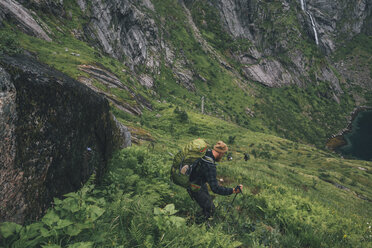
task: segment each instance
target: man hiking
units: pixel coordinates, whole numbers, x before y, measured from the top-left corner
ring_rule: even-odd
[[[202,209],[205,219],[206,220],[213,215],[215,208],[212,197],[210,195],[206,183],[208,183],[212,191],[217,194],[224,195],[228,195],[240,193],[243,187],[244,186],[240,184],[237,188],[228,188],[220,186],[217,181],[216,164],[215,162],[219,162],[228,150],[227,146],[223,141],[218,141],[212,150],[208,149],[203,157],[199,160],[195,170],[192,171],[190,177],[191,186],[187,190],[192,199],[196,201]],[[200,190],[196,191],[192,190],[192,187],[200,187]]]

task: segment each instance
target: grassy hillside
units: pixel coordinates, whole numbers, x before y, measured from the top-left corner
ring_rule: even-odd
[[[55,199],[54,205],[41,220],[22,227],[16,224],[4,223],[0,226],[0,232],[3,237],[0,244],[4,247],[207,247],[372,247],[371,214],[372,184],[372,162],[346,160],[332,154],[326,153],[315,148],[269,135],[250,131],[228,122],[192,112],[187,112],[187,119],[168,104],[157,117],[150,112],[143,124],[156,140],[156,144],[137,146],[120,151],[114,156],[102,184],[94,185],[89,181],[79,192],[67,194],[63,200]],[[223,185],[233,187],[240,183],[244,184],[244,195],[238,195],[233,205],[229,205],[234,197],[215,196],[216,216],[207,225],[194,223],[201,209],[190,198],[184,189],[169,182],[169,173],[172,157],[183,144],[196,137],[204,137],[211,145],[219,139],[230,140],[229,146],[233,156],[233,161],[222,161],[218,167],[218,177]],[[244,162],[243,155],[247,151],[250,155],[250,159]],[[165,128],[173,125],[174,130],[173,134]],[[194,130],[195,123],[198,123],[198,128]],[[357,167],[368,169],[363,171]]]
[[[300,49],[305,55],[310,64],[309,78],[303,79],[308,82],[306,87],[289,86],[281,88],[267,88],[258,83],[247,80],[240,74],[241,66],[231,55],[236,52],[243,52],[251,46],[247,40],[234,40],[222,30],[217,18],[212,19],[214,9],[198,0],[191,8],[195,22],[199,27],[203,36],[214,48],[234,69],[226,69],[210,54],[205,52],[194,36],[182,7],[176,0],[153,1],[156,10],[152,14],[159,27],[160,35],[170,46],[175,54],[174,63],[187,61],[187,69],[195,74],[193,83],[196,88],[196,92],[191,92],[177,82],[173,72],[173,66],[168,64],[163,56],[160,62],[159,74],[153,74],[140,66],[135,72],[130,71],[121,62],[107,56],[97,49],[75,38],[72,34],[83,27],[87,20],[74,1],[65,1],[65,7],[71,17],[66,19],[38,11],[39,16],[49,27],[52,33],[53,42],[48,42],[31,37],[22,33],[10,22],[0,29],[3,50],[8,51],[5,39],[11,44],[20,44],[13,49],[20,47],[33,53],[42,61],[66,73],[76,79],[82,76],[90,78],[87,74],[78,69],[79,65],[94,65],[112,71],[131,91],[141,95],[152,102],[165,101],[191,109],[200,108],[202,95],[205,97],[205,112],[224,120],[232,121],[251,130],[274,134],[282,137],[315,145],[322,148],[329,137],[346,126],[346,118],[355,106],[351,89],[344,90],[346,93],[340,96],[340,105],[332,99],[329,83],[315,80],[317,72],[328,63],[309,40],[293,39],[293,49]],[[127,92],[111,90],[98,82],[94,82],[95,86],[116,96],[119,101],[136,104]],[[144,89],[136,79],[143,70],[154,78],[155,86],[152,90]],[[274,20],[284,22],[292,26],[294,30],[300,30],[299,24],[294,21],[295,11],[287,17],[282,15]],[[267,3],[263,6],[268,13],[278,11],[279,5]],[[286,64],[287,55],[278,53],[276,59]],[[204,11],[204,19],[200,19],[197,11]],[[126,116],[136,122],[138,118],[134,116]],[[278,28],[284,25],[273,24],[271,28]],[[253,117],[247,113],[247,108],[254,113]],[[279,29],[273,33],[282,33]],[[201,25],[204,20],[208,25]],[[81,55],[73,57],[72,53]]]
[[[303,49],[305,55],[313,62],[306,87],[289,86],[272,89],[242,78],[223,66],[204,50],[194,37],[183,9],[176,0],[152,0],[156,11],[153,15],[163,38],[175,52],[175,62],[186,59],[188,68],[200,77],[194,79],[196,91],[192,92],[179,84],[165,58],[161,60],[160,73],[152,75],[156,86],[149,90],[138,83],[138,74],[147,68],[137,68],[132,72],[121,63],[71,35],[73,29],[81,30],[86,20],[74,1],[63,1],[71,17],[66,19],[42,13],[37,13],[50,28],[54,42],[47,42],[21,33],[11,21],[0,28],[0,53],[15,53],[27,50],[41,61],[50,65],[76,79],[91,76],[79,69],[78,65],[93,65],[114,73],[127,88],[151,102],[153,111],[144,109],[141,116],[129,114],[112,106],[112,110],[119,120],[129,127],[139,145],[118,152],[113,158],[102,182],[94,186],[94,177],[78,192],[71,192],[62,199],[55,199],[53,206],[39,221],[22,226],[12,223],[0,223],[0,247],[224,247],[372,247],[372,162],[342,159],[339,155],[315,148],[323,148],[326,139],[346,126],[346,117],[355,106],[353,94],[363,95],[365,104],[372,104],[372,94],[361,88],[345,88],[339,104],[331,98],[328,82],[316,82],[316,72],[328,62],[308,40],[294,40],[293,48]],[[208,225],[195,223],[200,209],[190,198],[185,190],[169,182],[169,173],[172,157],[184,144],[197,137],[205,138],[212,146],[218,139],[227,142],[233,157],[232,161],[223,161],[218,167],[218,177],[223,185],[233,187],[240,183],[244,184],[244,195],[238,195],[233,205],[229,205],[234,197],[215,196],[216,214]],[[216,19],[211,18],[215,10],[206,6],[204,0],[189,8],[203,36],[222,57],[239,73],[241,65],[233,58],[232,53],[248,49],[251,43],[241,40],[234,40],[223,31]],[[338,51],[332,60],[336,62],[346,57],[370,66],[370,47],[363,42],[370,37],[359,37]],[[124,90],[108,87],[93,79],[94,86],[124,102],[139,107],[133,96]],[[288,16],[281,16],[277,20],[296,29],[295,12]],[[276,11],[280,6],[265,0],[267,11]],[[206,115],[200,115],[201,96],[206,98],[205,105]],[[207,26],[203,26],[198,10],[205,13]],[[265,28],[286,27],[264,23]],[[243,161],[244,152],[250,154],[250,160]],[[285,55],[278,55],[281,62],[288,60]],[[255,113],[253,117],[247,112],[247,108]]]

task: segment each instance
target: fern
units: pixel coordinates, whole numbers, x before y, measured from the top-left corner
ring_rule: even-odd
[[[142,223],[136,223],[136,219],[132,219],[131,224],[129,229],[130,237],[131,241],[132,239],[132,245],[135,246],[140,246],[144,240],[144,234],[142,228],[141,230]]]

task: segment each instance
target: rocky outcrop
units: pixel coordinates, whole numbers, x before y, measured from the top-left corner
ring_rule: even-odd
[[[254,0],[250,1],[242,0],[227,0],[225,1],[209,1],[212,8],[217,8],[217,13],[220,13],[221,24],[228,33],[236,39],[248,39],[252,44],[247,51],[242,52],[238,51],[234,52],[233,57],[243,65],[242,71],[247,79],[261,83],[269,87],[279,87],[291,84],[296,84],[301,86],[305,84],[301,77],[301,72],[305,70],[304,66],[307,62],[294,63],[290,66],[282,64],[277,55],[287,51],[289,57],[292,50],[288,48],[288,36],[286,33],[280,34],[273,28],[276,19],[281,19],[290,14],[290,4],[283,0],[281,5],[275,3],[276,13],[268,8],[268,4]],[[301,53],[297,53],[292,56],[297,62],[304,59]],[[295,36],[300,36],[300,30],[289,30],[295,33]],[[295,68],[298,64],[299,68]]]
[[[186,66],[187,62],[186,58],[175,58],[169,44],[160,38],[158,25],[153,18],[154,7],[150,0],[143,1],[131,0],[120,1],[116,0],[103,1],[101,0],[93,0],[90,11],[87,11],[87,4],[85,0],[79,0],[78,3],[82,11],[90,15],[90,21],[84,30],[85,36],[94,45],[99,44],[102,49],[113,57],[122,60],[133,72],[139,66],[145,65],[147,69],[153,74],[158,74],[162,54],[165,54],[166,63],[172,68],[174,79],[181,85],[191,91],[195,91],[194,78],[193,72]],[[152,88],[154,84],[154,79],[149,75],[138,75],[139,82],[147,88]]]
[[[358,63],[358,57],[352,57],[343,60],[336,63],[335,66],[338,71],[346,80],[350,85],[351,87],[355,86],[359,86],[363,88],[368,90],[372,89],[372,79],[371,75],[370,70],[367,65],[356,67]]]
[[[154,84],[153,78],[148,75],[144,74],[142,74],[141,76],[140,74],[139,80],[140,84],[145,87],[149,89],[153,88]]]
[[[185,7],[184,2],[189,6],[200,0],[183,0],[177,2],[184,8],[187,24],[203,50],[238,79],[240,86],[247,79],[258,82],[270,87],[279,87],[290,84],[305,85],[310,81],[309,72],[314,63],[311,58],[308,50],[306,55],[304,46],[308,49],[309,42],[315,44],[326,54],[332,53],[340,43],[361,32],[372,33],[371,22],[371,4],[366,0],[339,0],[335,1],[313,0],[286,0],[274,1],[244,0],[209,0],[210,6],[214,9],[224,28],[234,39],[249,39],[250,48],[243,51],[229,51],[233,57],[242,64],[242,70],[233,68],[224,55],[208,42],[195,24],[189,9]],[[159,75],[161,60],[172,70],[174,79],[181,85],[191,91],[196,91],[195,81],[202,78],[192,67],[192,63],[183,53],[182,48],[175,48],[163,38],[164,19],[159,16],[150,0],[78,0],[74,3],[79,6],[88,23],[83,24],[83,30],[72,30],[76,38],[88,41],[92,45],[98,47],[108,54],[123,61],[131,69],[131,73],[145,87],[154,89],[155,75]],[[36,9],[54,14],[67,19],[71,17],[71,11],[64,7],[63,0],[0,0],[0,20],[6,15],[17,19],[26,32],[49,40],[47,29],[30,9]],[[326,69],[320,69],[316,73],[319,80],[330,82],[334,90],[335,100],[342,91],[337,78],[330,66],[325,65]],[[122,110],[137,115],[141,115],[141,108],[123,103]],[[117,99],[111,95],[110,101],[119,106]],[[91,79],[81,78],[81,81],[91,85]]]
[[[132,144],[132,136],[128,128],[129,127],[124,126],[121,122],[118,121],[114,115],[112,115],[112,118],[115,124],[116,128],[113,129],[113,131],[112,135],[114,139],[114,143],[119,145],[119,148],[122,149],[128,147],[130,147]]]
[[[319,43],[328,54],[332,52],[345,38],[350,39],[355,35],[361,33],[364,29],[366,33],[372,29],[367,27],[370,22],[372,7],[368,0],[341,0],[335,1],[313,0],[299,0],[293,1],[285,0],[281,0],[281,8],[274,10],[284,13],[292,8],[305,10],[299,15],[299,21],[308,34],[315,40],[313,28],[315,28],[319,36]],[[265,7],[265,3],[255,0],[251,1],[245,0],[219,0],[216,5],[219,10],[222,22],[224,26],[233,37],[240,38],[246,38],[253,42],[256,46],[261,45],[265,45],[263,40],[265,29],[262,29],[262,23],[266,22],[276,25],[275,17],[279,14],[271,11]],[[340,36],[342,39],[340,43]]]
[[[220,0],[218,1],[209,1],[212,8],[217,8],[220,15],[221,23],[225,30],[236,39],[248,39],[253,45],[248,53],[234,54],[235,58],[244,65],[244,72],[248,78],[271,87],[277,87],[293,83],[300,85],[306,85],[305,79],[308,75],[308,65],[312,63],[303,54],[303,50],[293,49],[300,40],[311,40],[327,55],[331,54],[340,44],[362,32],[368,33],[368,23],[371,23],[371,14],[372,4],[367,4],[368,0],[354,0],[350,1],[344,0],[333,1],[315,0],[298,0],[294,1],[284,0],[269,3],[256,0]],[[342,92],[337,79],[332,70],[328,67],[320,72],[320,80],[324,79],[332,84],[336,95]],[[276,55],[284,55],[290,59],[290,63],[283,63]],[[188,0],[189,4],[198,0]],[[297,18],[297,22],[294,23],[292,17]],[[283,25],[288,26],[283,29]]]
[[[257,1],[253,1],[237,0],[239,1],[231,0],[221,1],[217,1],[217,5],[222,17],[222,22],[226,28],[234,37],[245,38],[254,41],[257,37],[254,35],[258,33],[257,32],[256,27],[252,25],[255,21],[254,15],[259,13],[259,7]]]
[[[286,70],[277,60],[273,60],[263,59],[260,63],[249,66],[244,66],[243,69],[248,78],[252,79],[265,85],[271,87],[278,87],[286,85],[295,83],[296,78],[293,78],[290,73],[286,71]]]
[[[146,11],[154,9],[150,1],[109,0],[111,1],[91,0],[90,20],[91,20],[85,29],[85,33],[88,39],[95,41],[91,44],[95,44],[98,42],[104,51],[114,57],[125,61],[127,65],[133,69],[135,65],[146,65],[151,68],[159,68],[158,50],[160,50],[160,40],[158,36],[158,30],[155,22]],[[86,8],[86,1],[81,0],[78,2],[83,12]]]
[[[5,18],[5,13],[1,8],[0,10],[0,26],[1,28],[3,26],[3,22]]]
[[[43,39],[49,41],[51,41],[51,39],[39,24],[33,17],[31,12],[16,1],[12,0],[0,0],[0,13],[3,12],[0,15],[7,16],[14,19],[15,20],[21,25],[19,25],[23,30],[23,31],[29,34]],[[0,20],[1,22],[1,18],[0,16]]]
[[[322,81],[329,82],[332,88],[332,91],[338,95],[342,94],[344,93],[340,85],[340,84],[339,80],[331,69],[326,67],[324,67],[321,69],[321,73],[322,74],[318,75],[318,79]]]
[[[66,14],[64,10],[63,5],[64,0],[16,0],[24,6],[29,9],[41,10],[41,11],[46,13],[50,13],[56,16],[65,16],[65,14]]]
[[[113,151],[116,147],[130,145],[130,134],[111,117],[107,100],[87,87],[63,74],[26,56],[12,57],[3,56],[0,60],[0,203],[0,221],[11,221],[22,223],[26,220],[37,219],[50,204],[53,198],[68,192],[75,191],[94,173],[100,178]]]
[[[122,83],[117,76],[110,72],[104,69],[97,66],[89,65],[82,65],[78,67],[82,71],[89,74],[91,76],[88,78],[84,77],[80,77],[79,81],[87,86],[96,92],[101,94],[119,109],[125,112],[136,115],[142,115],[142,108],[152,109],[151,103],[146,99],[140,95],[135,93],[134,91]],[[123,92],[123,91],[131,98],[127,100],[136,101],[136,104],[130,104],[114,94],[110,93],[111,89],[116,89]],[[100,83],[110,90],[103,90],[95,85],[93,84],[94,79]],[[152,80],[150,77],[148,80]]]
[[[320,43],[328,55],[329,54],[334,51],[338,44],[342,44],[345,39],[347,40],[352,38],[357,34],[361,33],[367,19],[371,14],[372,7],[370,3],[368,5],[368,0],[341,0],[335,1],[313,0],[304,0],[309,11],[313,14],[316,24],[318,30]]]

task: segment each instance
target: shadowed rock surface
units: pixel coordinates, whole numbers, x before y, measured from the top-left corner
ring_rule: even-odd
[[[67,76],[26,56],[12,57],[3,56],[0,60],[0,138],[1,142],[0,147],[0,221],[12,221],[20,223],[30,220],[37,219],[50,204],[53,198],[78,189],[94,172],[100,178],[114,149],[119,146],[124,147],[130,145],[130,134],[127,129],[115,120],[110,113],[108,101],[87,87]]]

